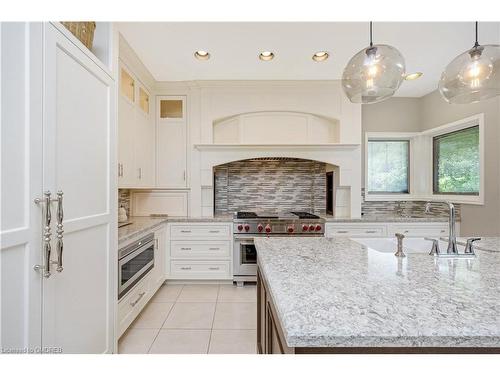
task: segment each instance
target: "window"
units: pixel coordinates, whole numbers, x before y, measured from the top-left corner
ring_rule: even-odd
[[[480,177],[479,127],[478,125],[465,129],[433,137],[433,192],[436,194],[450,194],[479,195]]]
[[[368,193],[409,193],[409,140],[368,140],[367,161],[367,189]]]

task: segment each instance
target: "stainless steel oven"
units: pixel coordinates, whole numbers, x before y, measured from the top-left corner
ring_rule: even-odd
[[[154,238],[154,234],[152,233],[129,245],[119,250],[118,267],[118,300],[122,297],[148,273],[154,266],[154,255],[155,251]]]
[[[254,243],[253,236],[235,235],[234,238],[233,267],[233,273],[242,281],[252,281],[257,273],[257,252]],[[251,278],[247,278],[248,276],[252,276]]]

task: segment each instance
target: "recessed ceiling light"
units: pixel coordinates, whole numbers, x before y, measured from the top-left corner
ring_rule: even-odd
[[[259,59],[264,61],[268,61],[272,60],[275,56],[273,52],[269,51],[263,51],[265,52],[261,52],[259,56]]]
[[[410,73],[405,75],[405,80],[410,81],[415,80],[421,77],[424,74],[421,72],[416,72],[414,73]]]
[[[199,50],[195,52],[194,55],[198,60],[208,60],[210,57],[210,53],[206,51],[202,50]]]
[[[324,61],[329,58],[329,53],[325,51],[318,51],[320,52],[316,52],[312,57],[313,60],[319,62]]]

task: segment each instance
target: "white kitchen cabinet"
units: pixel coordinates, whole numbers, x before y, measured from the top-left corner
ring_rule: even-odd
[[[396,233],[401,233],[408,237],[438,237],[447,236],[449,232],[448,223],[438,222],[433,223],[392,223],[388,225],[388,236],[391,237],[395,236]],[[457,236],[460,232],[458,222],[456,225]]]
[[[186,96],[159,96],[157,99],[157,141],[156,145],[157,159],[157,188],[185,188],[187,185],[187,131],[186,100]]]
[[[363,224],[351,223],[347,224],[343,223],[336,224],[326,224],[325,233],[326,237],[334,237],[338,236],[353,237],[384,237],[387,233],[387,229],[386,225],[368,224]]]
[[[155,127],[150,108],[150,94],[146,87],[142,85],[135,75],[122,63],[120,67],[120,89],[118,115],[118,153],[119,157],[118,166],[118,179],[119,187],[128,188],[155,188]]]
[[[109,74],[80,42],[50,23],[2,23],[2,92],[9,89],[9,96],[2,96],[2,202],[9,202],[2,208],[1,291],[1,348],[54,348],[65,353],[112,353],[114,348],[117,252],[116,248],[115,119],[115,83]],[[17,170],[4,178],[10,164]],[[63,193],[61,201],[54,201],[59,191]],[[35,201],[36,198],[50,198],[50,200]]]
[[[444,222],[428,222],[424,223],[418,222],[375,223],[341,223],[327,222],[325,226],[325,237],[332,237],[394,237],[396,233],[401,233],[408,237],[440,237],[448,235],[448,223]],[[456,228],[457,236],[460,232],[460,225],[456,222]]]
[[[117,338],[121,337],[126,330],[140,313],[147,303],[152,297],[157,290],[150,287],[154,284],[153,275],[151,272],[141,280],[122,298],[118,304],[118,333]]]
[[[169,227],[170,238],[168,256],[169,254],[169,266],[168,279],[179,280],[232,280],[232,254],[233,248],[232,243],[232,223],[171,223]]]
[[[142,311],[142,310],[155,294],[165,281],[166,275],[166,265],[168,261],[166,257],[168,248],[168,234],[166,225],[162,225],[154,229],[154,268],[148,272],[146,276],[130,289],[118,302],[118,332],[117,339],[121,336]],[[145,235],[145,233],[141,233],[136,239]],[[136,240],[131,239],[130,243]]]
[[[155,230],[154,237],[155,235],[155,257],[152,282],[152,286],[154,289],[153,294],[164,283],[165,279],[165,267],[167,247],[168,246],[167,239],[167,229],[166,225]]]

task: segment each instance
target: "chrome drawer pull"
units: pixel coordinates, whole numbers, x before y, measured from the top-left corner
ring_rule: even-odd
[[[212,247],[208,249],[211,250],[216,251],[221,249],[218,247]]]
[[[345,230],[340,230],[336,232],[339,233],[344,234],[349,232]]]
[[[191,233],[191,230],[182,230],[179,232],[184,233]]]
[[[191,250],[191,248],[183,247],[181,247],[181,250]]]
[[[181,267],[181,270],[191,270],[191,267]]]
[[[210,230],[209,233],[220,233],[220,230]]]
[[[130,303],[130,304],[133,308],[144,296],[146,292],[141,292],[143,293],[140,293],[138,298],[133,302]]]
[[[209,270],[218,270],[221,268],[217,267],[209,267]]]
[[[378,231],[374,230],[368,230],[364,233],[375,233]]]

